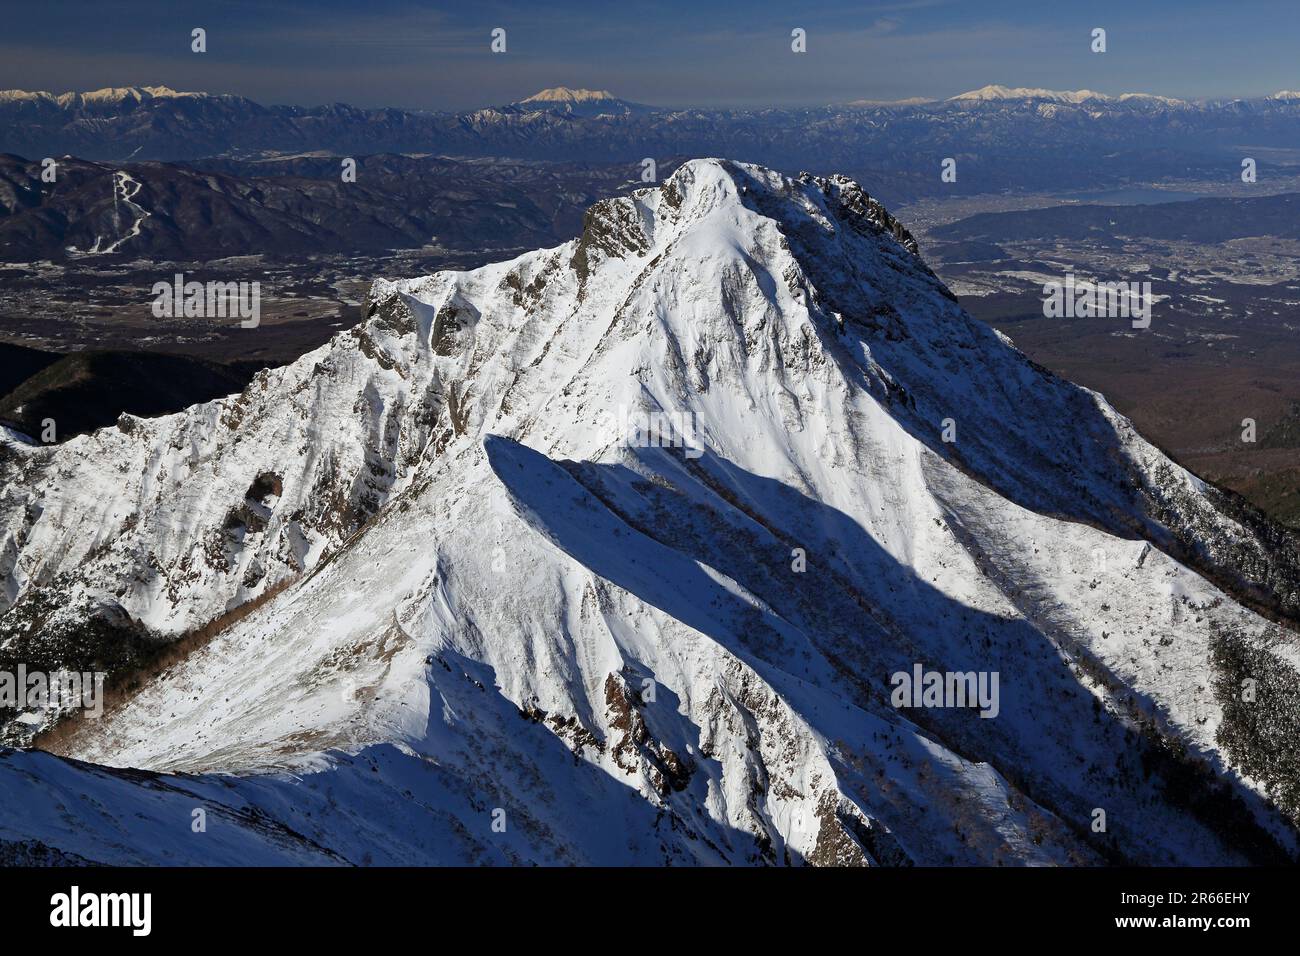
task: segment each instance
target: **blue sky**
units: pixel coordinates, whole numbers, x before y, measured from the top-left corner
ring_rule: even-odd
[[[817,105],[850,100],[950,95],[988,83],[1121,93],[1135,91],[1187,97],[1253,95],[1300,87],[1300,0],[1069,2],[902,0],[880,3],[665,0],[654,2],[409,2],[402,0],[211,2],[117,0],[20,2],[0,0],[5,31],[0,40],[0,87],[60,91],[118,85],[155,85],[239,93],[263,102],[457,109],[510,102],[549,85],[602,88],[628,99],[662,105]],[[190,30],[199,25],[208,31],[208,53],[190,53]],[[790,30],[798,26],[808,31],[808,53],[790,53]],[[500,56],[488,51],[492,28],[506,28],[508,51]],[[1088,48],[1093,27],[1107,29],[1108,52],[1094,55]]]

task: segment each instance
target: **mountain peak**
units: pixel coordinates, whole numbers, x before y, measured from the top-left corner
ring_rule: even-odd
[[[542,90],[513,105],[524,110],[558,112],[591,117],[604,114],[624,114],[646,112],[648,108],[618,98],[607,90],[594,90],[560,86]]]
[[[15,89],[0,91],[0,102],[46,102],[62,107],[67,107],[87,104],[102,105],[115,105],[130,102],[138,103],[153,99],[209,98],[211,93],[179,91],[163,85],[149,86],[109,87],[88,91],[71,91],[57,94],[46,91],[31,91]]]
[[[884,107],[888,106],[893,107],[920,106],[937,102],[934,97],[916,96],[900,99],[889,100],[869,98],[865,98],[849,101],[843,105],[850,107],[860,107],[875,106]]]
[[[178,91],[164,85],[151,86],[111,87],[78,94],[84,99],[113,101],[125,99],[135,99],[193,97],[207,96],[209,94],[198,92]]]
[[[614,101],[618,100],[611,93],[605,90],[573,89],[562,86],[544,89],[520,101],[522,103],[590,103],[600,101]]]
[[[856,182],[709,158],[687,162],[663,182],[592,206],[579,239],[486,266],[373,285],[364,321],[293,363],[261,372],[242,393],[157,419],[131,418],[58,446],[9,447],[0,456],[0,528],[9,549],[0,574],[0,647],[19,659],[125,660],[129,649],[207,631],[140,684],[104,717],[72,726],[59,748],[79,760],[181,776],[113,776],[45,754],[0,755],[0,798],[12,802],[59,771],[44,808],[84,791],[113,822],[77,844],[93,862],[280,862],[287,851],[376,864],[881,863],[1102,862],[1121,851],[1090,837],[1085,809],[1097,803],[1127,822],[1120,863],[1234,864],[1286,859],[1295,840],[1260,782],[1228,769],[1211,778],[1182,753],[1228,762],[1221,728],[1238,719],[1229,693],[1244,672],[1293,687],[1295,638],[1219,589],[1224,581],[1266,607],[1294,611],[1300,571],[1287,540],[1149,446],[1100,396],[1047,373],[966,312],[916,256],[903,228]],[[159,839],[179,806],[140,811],[140,798],[188,800],[200,786],[227,819],[275,822],[278,848]],[[997,680],[989,713],[895,700],[889,685],[920,671]],[[5,833],[70,849],[64,818],[28,813]],[[1256,731],[1265,742],[1295,736],[1289,712]],[[509,811],[510,829],[487,840],[487,807]],[[1250,830],[1214,811],[1251,799]],[[1248,659],[1212,664],[1228,632]],[[1135,699],[1160,718],[1133,732]]]
[[[951,97],[949,101],[970,102],[1022,101],[1043,100],[1077,105],[1085,103],[1130,104],[1145,104],[1171,106],[1186,106],[1188,102],[1176,98],[1147,93],[1131,92],[1114,96],[1090,90],[1061,91],[1039,88],[1008,87],[999,85],[988,85]]]
[[[1066,91],[1057,91],[1040,88],[1009,87],[993,84],[950,97],[953,101],[980,101],[1044,99],[1059,102],[1079,103],[1089,100],[1110,100],[1109,96],[1090,90]]]

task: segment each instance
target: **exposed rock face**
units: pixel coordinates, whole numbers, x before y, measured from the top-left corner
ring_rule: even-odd
[[[1265,758],[1296,735],[1296,635],[1268,619],[1296,616],[1295,540],[1168,461],[1097,395],[1052,377],[965,313],[918,257],[906,230],[856,184],[700,159],[659,187],[593,206],[580,240],[477,270],[374,285],[367,321],[288,367],[263,373],[243,394],[46,448],[0,447],[0,662],[90,663],[143,681],[101,720],[67,724],[49,741],[70,757],[153,772],[147,778],[26,753],[0,756],[0,802],[36,778],[60,801],[81,790],[123,815],[141,790],[156,800],[201,801],[230,820],[241,847],[160,840],[175,863],[239,852],[270,861],[759,864],[1228,863],[1288,859],[1296,853],[1294,760]],[[999,676],[996,717],[964,706],[898,708],[891,678],[915,668]],[[0,839],[108,862],[149,860],[149,847],[72,833],[42,814],[0,825]],[[1253,678],[1265,707],[1244,711],[1233,690]],[[26,740],[42,726],[27,720],[9,739]]]

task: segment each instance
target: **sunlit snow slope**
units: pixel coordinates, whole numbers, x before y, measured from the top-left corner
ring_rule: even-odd
[[[1252,863],[1294,858],[1300,797],[1300,655],[1290,622],[1300,615],[1296,539],[1166,459],[1096,394],[1054,378],[966,313],[920,260],[909,234],[856,184],[699,159],[662,185],[592,207],[580,240],[474,271],[374,284],[368,320],[290,366],[261,373],[245,393],[155,420],[132,419],[49,450],[6,439],[0,451],[0,665],[108,667],[121,688],[102,721],[67,721],[35,741],[75,761],[21,750],[0,753],[0,855],[52,854],[108,862],[899,864]],[[924,669],[998,673],[999,712],[892,706],[890,674]],[[639,447],[616,424],[652,411],[694,426],[692,447]],[[25,745],[41,727],[30,720],[0,730]],[[192,832],[193,809],[207,809],[207,832]]]

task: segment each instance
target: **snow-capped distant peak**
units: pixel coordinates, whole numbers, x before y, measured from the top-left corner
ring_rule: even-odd
[[[178,91],[166,86],[145,86],[143,87],[105,88],[80,94],[83,99],[93,101],[115,101],[125,99],[167,98],[203,96],[207,94],[201,93]]]
[[[1154,94],[1144,93],[1123,93],[1118,98],[1119,102],[1137,101],[1141,101],[1164,104],[1170,106],[1183,106],[1188,105],[1186,100]]]
[[[1300,91],[1281,90],[1267,96],[1266,99],[1271,100],[1300,100]]]
[[[1056,91],[1038,88],[1011,88],[999,85],[987,85],[978,89],[959,94],[950,99],[960,101],[982,101],[1043,99],[1061,102],[1078,103],[1088,100],[1110,100],[1107,95],[1088,90],[1068,91]]]
[[[514,104],[516,108],[536,112],[555,112],[586,116],[594,116],[610,114],[625,114],[645,111],[650,108],[622,100],[606,90],[576,89],[561,86],[542,90]]]
[[[1102,103],[1135,103],[1158,104],[1169,106],[1185,106],[1187,102],[1175,98],[1146,93],[1125,93],[1114,96],[1086,89],[1073,91],[1058,91],[1039,88],[1012,88],[998,85],[987,86],[951,97],[951,101],[979,102],[1045,100],[1058,103],[1081,104],[1089,102]]]
[[[936,102],[935,98],[918,96],[894,100],[886,100],[866,98],[850,101],[844,105],[851,107],[876,106],[893,106],[897,107],[908,106],[918,106]]]
[[[132,86],[128,87],[111,87],[82,92],[72,91],[56,94],[45,91],[7,90],[0,91],[0,102],[48,102],[63,107],[84,103],[120,103],[132,100],[138,102],[151,99],[196,98],[209,97],[209,93],[178,91],[166,86]]]
[[[568,103],[573,104],[582,103],[586,104],[604,101],[615,101],[617,97],[605,90],[572,89],[562,86],[542,90],[535,94],[524,99],[520,103],[538,103],[555,104]]]
[[[48,92],[11,89],[12,90],[0,90],[0,102],[10,102],[26,100],[34,100],[42,98],[54,98]]]

